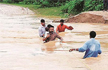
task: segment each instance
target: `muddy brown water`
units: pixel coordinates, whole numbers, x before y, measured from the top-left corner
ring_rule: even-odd
[[[27,15],[8,16],[0,14],[0,70],[108,70],[108,31],[108,24],[101,24],[93,23],[95,24],[83,23],[65,23],[74,27],[74,31],[73,29],[72,31],[66,30],[66,32],[58,34],[62,37],[63,37],[64,43],[60,43],[59,40],[53,41],[46,44],[43,44],[42,40],[38,35],[38,28],[40,25],[40,18],[28,15]],[[71,48],[78,48],[82,46],[88,39],[89,41],[89,32],[93,30],[97,32],[97,36],[96,39],[100,41],[101,44],[102,54],[98,56],[100,57],[95,58],[91,58],[83,59],[82,58],[84,55],[84,53],[75,52],[75,51],[70,53],[70,52],[67,51]],[[46,22],[46,24],[51,24],[55,26],[55,30],[56,28],[56,26],[60,23],[52,23],[52,20],[48,19],[45,18]]]

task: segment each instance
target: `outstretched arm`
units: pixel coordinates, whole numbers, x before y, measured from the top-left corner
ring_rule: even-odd
[[[69,31],[69,28],[66,24],[65,26],[67,30],[68,29]]]
[[[57,38],[58,38],[62,41],[63,41],[62,37],[60,37],[57,33]]]
[[[69,52],[75,51],[79,51],[78,47],[77,49],[70,49]]]
[[[65,24],[65,27],[69,30],[73,30],[73,27],[71,26],[66,26]]]
[[[74,51],[84,52],[85,51],[88,49],[87,46],[86,42],[81,48],[74,49],[70,49],[69,52]]]

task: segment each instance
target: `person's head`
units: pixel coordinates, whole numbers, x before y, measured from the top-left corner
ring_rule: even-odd
[[[54,26],[50,26],[49,31],[49,33],[53,33],[54,31]]]
[[[47,27],[44,29],[47,31],[49,31],[49,28]]]
[[[96,32],[95,31],[91,31],[90,34],[90,38],[95,38],[96,36]]]
[[[41,19],[41,25],[44,26],[45,26],[45,20],[43,19]]]
[[[53,25],[50,24],[49,23],[45,29],[47,31],[49,31],[49,28]]]
[[[60,21],[61,26],[62,24],[63,26],[64,21],[62,18]]]
[[[49,28],[53,25],[50,24],[48,24],[47,27]]]

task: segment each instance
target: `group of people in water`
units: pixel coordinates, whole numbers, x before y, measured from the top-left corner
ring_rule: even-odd
[[[62,43],[63,39],[63,38],[58,35],[60,32],[65,32],[65,29],[72,30],[73,30],[73,27],[72,26],[68,26],[64,24],[64,20],[62,19],[61,18],[60,23],[57,27],[56,29],[56,33],[54,30],[54,26],[50,24],[49,23],[46,27],[45,22],[45,20],[43,19],[41,19],[41,26],[39,28],[39,36],[43,38],[44,43],[46,43],[50,41],[53,41],[57,38],[61,40]],[[85,54],[83,58],[95,57],[99,56],[97,55],[102,53],[101,48],[99,41],[95,40],[96,34],[96,32],[95,31],[91,31],[89,34],[90,36],[90,40],[85,43],[81,48],[75,48],[77,49],[73,48],[75,49],[70,49],[69,52],[74,51],[85,52]]]
[[[39,28],[39,36],[42,37],[43,37],[43,39],[44,43],[55,40],[57,38],[58,38],[62,41],[63,40],[62,37],[61,37],[57,34],[60,32],[64,32],[66,30],[64,29],[72,30],[74,28],[71,26],[64,25],[64,20],[62,18],[60,21],[60,25],[57,26],[56,33],[54,30],[54,26],[50,24],[49,23],[46,27],[45,22],[45,20],[43,19],[41,19],[41,26]],[[47,34],[46,35],[46,33],[47,33]]]

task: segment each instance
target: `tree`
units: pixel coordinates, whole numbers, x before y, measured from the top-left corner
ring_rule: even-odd
[[[3,0],[0,0],[0,2],[3,2]]]

